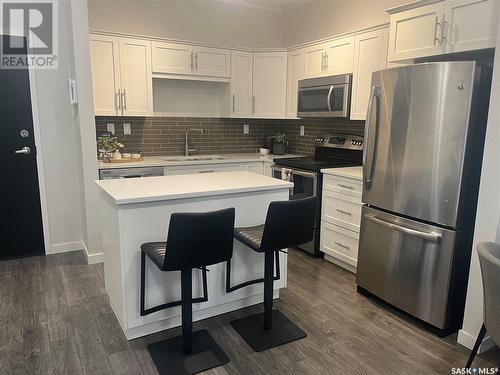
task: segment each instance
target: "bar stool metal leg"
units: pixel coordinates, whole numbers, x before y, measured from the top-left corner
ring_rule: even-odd
[[[308,335],[278,310],[273,310],[273,287],[274,251],[265,251],[264,279],[264,313],[262,313],[236,320],[230,323],[235,329],[256,352],[262,351],[306,337]]]
[[[182,303],[181,307],[182,311],[182,327],[183,353],[187,355],[192,352],[192,329],[193,325],[192,318],[192,269],[182,269],[181,272],[181,297]]]

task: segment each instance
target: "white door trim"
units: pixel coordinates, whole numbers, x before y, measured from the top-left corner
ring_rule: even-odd
[[[37,153],[36,157],[39,186],[40,203],[41,209],[43,232],[44,238],[45,254],[51,254],[52,252],[50,237],[46,188],[43,160],[43,154],[41,130],[39,118],[37,80],[36,69],[28,68],[29,75],[30,89],[32,111],[34,135]]]

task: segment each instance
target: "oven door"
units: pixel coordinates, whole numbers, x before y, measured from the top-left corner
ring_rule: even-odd
[[[298,117],[348,117],[349,113],[349,84],[333,84],[331,85],[310,87],[298,88]]]

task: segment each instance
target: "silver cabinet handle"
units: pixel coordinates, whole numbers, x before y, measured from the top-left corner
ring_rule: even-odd
[[[124,88],[123,93],[123,109],[126,110],[127,110],[126,97],[126,92]]]
[[[352,186],[342,184],[338,184],[336,185],[342,188],[353,190],[354,190],[354,187]]]
[[[352,213],[341,209],[336,209],[337,212],[351,216],[352,216]]]
[[[255,113],[256,101],[255,95],[253,95],[252,98],[252,113]]]
[[[440,39],[439,39],[437,31],[438,25],[441,29],[441,35],[442,33],[442,27],[438,17],[436,17],[435,26],[435,41],[433,42],[439,42],[437,43],[442,44],[442,40]]]
[[[118,115],[118,113],[120,109],[120,103],[119,105],[120,99],[120,90],[118,90],[117,92],[116,90],[114,97],[115,107],[115,111],[116,111]]]
[[[194,52],[191,52],[191,71],[194,71]]]
[[[435,232],[426,232],[410,228],[405,227],[379,218],[375,216],[367,215],[365,213],[364,217],[369,220],[373,222],[386,227],[390,229],[396,230],[413,236],[418,237],[431,242],[440,242],[442,237],[441,233]]]
[[[325,69],[325,54],[326,53],[322,52],[322,63],[321,70],[324,71]]]
[[[329,70],[328,69],[328,61],[329,57],[327,52],[325,52],[325,71]]]
[[[213,173],[216,171],[214,170],[200,170],[199,173]]]
[[[198,54],[196,51],[195,56],[195,69],[197,72],[198,68]]]
[[[441,39],[443,43],[446,41],[447,41],[447,35],[446,35],[448,28],[446,25],[450,25],[449,24],[446,20],[445,16],[443,14],[443,23],[441,29]]]
[[[14,151],[15,154],[22,154],[27,155],[31,153],[31,149],[28,147],[26,146],[21,149],[17,150]]]
[[[118,106],[118,113],[121,109],[123,115],[123,97],[121,91],[121,89],[119,89],[118,92],[119,105]]]
[[[232,111],[234,114],[235,110],[235,94],[233,94],[232,97]]]
[[[347,249],[350,249],[350,246],[344,244],[340,242],[333,242],[340,247]]]

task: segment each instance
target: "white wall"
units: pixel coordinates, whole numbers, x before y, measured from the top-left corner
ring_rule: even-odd
[[[287,46],[291,46],[361,29],[389,22],[389,16],[384,9],[410,2],[407,0],[322,0],[309,3],[304,6],[290,10],[283,14],[282,27],[282,45]]]
[[[279,13],[245,7],[225,2],[202,0],[140,0],[89,0],[88,4],[89,22],[91,30],[122,32],[150,36],[165,37],[209,43],[246,47],[277,47],[281,45],[281,18]]]
[[[500,139],[500,30],[499,27],[497,40],[494,71],[487,131],[483,162],[479,197],[474,239],[474,246],[470,269],[465,313],[463,327],[458,336],[458,342],[468,348],[472,348],[483,321],[483,295],[482,282],[479,261],[476,249],[477,244],[484,241],[500,242],[500,169],[497,164],[500,159],[500,149],[497,144]],[[491,341],[485,343],[483,350],[491,346]]]
[[[59,53],[58,60],[59,68],[55,70],[39,70],[35,71],[37,90],[37,103],[41,140],[41,144],[37,145],[43,156],[44,175],[50,236],[50,248],[46,249],[46,253],[70,250],[81,249],[82,240],[81,179],[82,169],[80,159],[80,146],[79,131],[75,124],[73,112],[69,102],[67,79],[72,76],[73,62],[70,52],[72,42],[69,30],[71,20],[67,1],[59,1]]]

